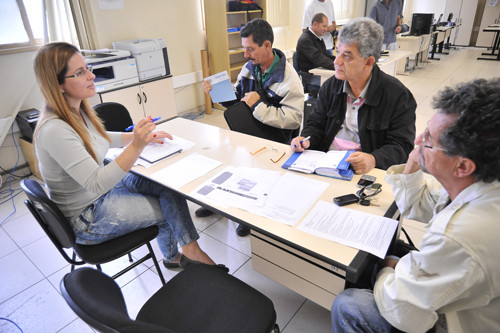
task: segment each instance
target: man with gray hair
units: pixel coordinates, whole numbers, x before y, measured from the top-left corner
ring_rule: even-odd
[[[291,141],[291,150],[300,152],[309,148],[322,151],[335,150],[355,150],[348,159],[357,174],[365,174],[375,167],[385,169],[394,164],[404,163],[414,146],[415,132],[415,115],[416,103],[410,91],[397,79],[381,71],[376,63],[380,55],[384,33],[382,27],[371,18],[358,18],[343,26],[340,32],[335,63],[335,76],[327,80],[320,88],[316,108],[309,116],[300,135]],[[309,136],[310,140],[303,140]]]

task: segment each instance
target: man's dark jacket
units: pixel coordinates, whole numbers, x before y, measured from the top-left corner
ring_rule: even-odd
[[[392,165],[406,162],[409,154],[414,147],[415,131],[415,117],[416,102],[411,93],[399,80],[381,71],[375,64],[372,71],[372,76],[364,104],[360,108],[358,114],[358,125],[361,148],[363,152],[371,154],[376,158],[376,168],[386,169]],[[321,86],[315,110],[309,116],[300,136],[310,136],[310,149],[328,151],[333,139],[341,128],[345,119],[347,94],[343,92],[344,81],[331,77]]]
[[[324,42],[320,39],[312,32],[307,28],[299,38],[296,47],[297,57],[297,61],[300,71],[306,72],[313,68],[321,67],[333,70],[335,57],[327,54]]]

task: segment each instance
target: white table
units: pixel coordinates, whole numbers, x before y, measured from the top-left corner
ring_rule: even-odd
[[[415,56],[415,66],[416,66],[423,61],[427,60],[428,49],[429,49],[431,38],[431,34],[428,34],[417,36],[404,35],[398,34],[397,39],[398,50],[403,51],[409,51],[410,53],[409,57]],[[406,66],[406,60],[401,59],[398,63],[397,68],[397,74],[404,74]]]
[[[290,171],[285,170],[280,167],[291,154],[289,146],[209,125],[180,118],[176,118],[158,125],[158,128],[193,142],[195,146],[189,150],[171,157],[149,168],[134,167],[132,171],[147,177],[157,171],[182,159],[195,152],[225,163],[221,166],[181,188],[172,188],[187,198],[234,221],[248,226],[252,229],[251,238],[253,268],[329,310],[336,295],[344,289],[346,281],[354,282],[358,279],[364,268],[375,257],[365,252],[297,230],[299,223],[292,227],[261,216],[233,207],[227,209],[194,198],[190,193],[226,166],[242,166],[274,170],[278,170],[283,174]],[[319,199],[329,202],[336,196],[356,192],[356,184],[361,176],[355,176],[351,181],[347,181],[314,175],[299,174],[305,177],[309,177],[326,182],[329,186]],[[383,190],[378,196],[377,203],[380,207],[372,206],[366,207],[355,204],[349,207],[374,214],[385,215],[393,202],[391,187],[384,182],[385,171],[374,169],[369,174],[377,177],[377,182],[383,183]],[[265,151],[252,156],[249,152],[254,152],[263,147],[269,147]],[[279,163],[274,163],[269,159],[278,157],[285,152]],[[396,214],[397,210],[392,210],[389,214]],[[161,183],[170,188],[167,184]]]

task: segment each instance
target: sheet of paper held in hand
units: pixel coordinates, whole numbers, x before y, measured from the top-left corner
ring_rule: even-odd
[[[212,159],[198,153],[193,153],[179,161],[152,174],[151,174],[150,178],[163,182],[174,188],[179,188],[204,175],[224,163],[213,159]]]
[[[229,77],[227,71],[224,71],[219,73],[215,74],[204,79],[210,83],[212,87],[210,94],[212,101],[216,103],[230,101],[235,100],[236,96],[233,89],[230,78]]]
[[[256,168],[238,167],[227,167],[210,180],[206,182],[193,192],[192,195],[201,199],[223,207],[233,206],[289,225],[295,225],[319,197],[328,186],[328,183],[288,173],[280,177],[280,171],[272,171]],[[299,192],[302,199],[297,201],[296,196]]]
[[[384,259],[398,224],[397,220],[392,219],[338,206],[334,204],[323,201],[319,201],[298,227],[297,229],[344,245],[353,247],[370,253]]]

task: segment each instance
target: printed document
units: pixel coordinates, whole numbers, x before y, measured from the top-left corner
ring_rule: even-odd
[[[314,204],[329,185],[328,183],[318,180],[291,173],[285,173],[274,186],[267,199],[260,215],[264,216],[282,223],[293,226],[301,219],[310,207]]]
[[[339,206],[323,201],[319,201],[297,229],[313,235],[327,239],[344,245],[353,247],[370,253],[384,259],[398,225],[398,221],[393,219],[370,214]]]
[[[272,171],[255,168],[239,167],[227,167],[210,180],[206,182],[193,192],[192,195],[202,200],[211,202],[216,205],[226,208],[232,206],[263,216],[288,225],[295,225],[320,196],[328,186],[328,183],[289,173],[281,176],[279,171]]]
[[[150,175],[150,178],[165,183],[174,188],[178,189],[196,179],[204,175],[210,171],[223,164],[222,162],[212,159],[198,153],[194,153],[189,155],[181,160]]]
[[[230,101],[235,100],[236,98],[230,79],[228,75],[227,70],[219,73],[215,74],[204,79],[210,83],[212,87],[210,94],[212,101],[216,103]]]
[[[232,206],[251,211],[251,207],[262,207],[273,185],[279,178],[280,171],[272,171],[246,167],[240,167],[238,168],[229,166],[225,168],[210,180],[206,182],[193,192],[192,195],[205,201],[209,201],[219,206],[226,208]]]

